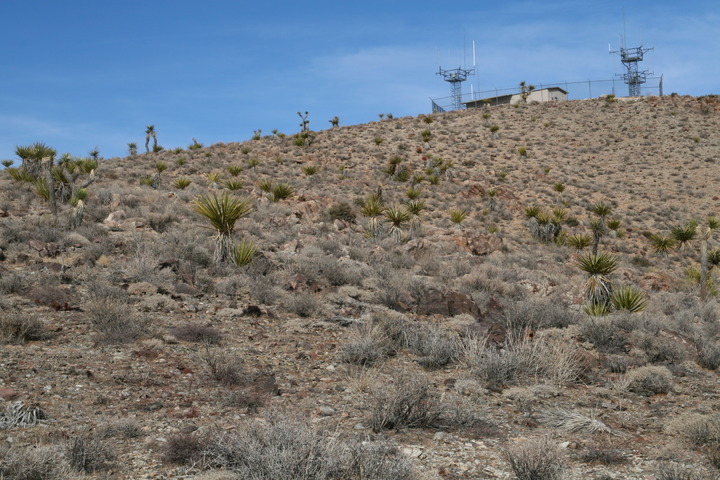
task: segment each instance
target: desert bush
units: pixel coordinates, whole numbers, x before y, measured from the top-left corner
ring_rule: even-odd
[[[565,468],[565,459],[559,447],[546,438],[524,439],[502,451],[517,480],[561,480],[564,476]]]
[[[584,463],[597,463],[605,465],[616,465],[628,463],[629,459],[628,457],[622,449],[616,448],[606,441],[601,441],[589,444],[588,444],[580,457]]]
[[[599,350],[605,352],[623,352],[626,341],[626,333],[620,329],[618,329],[610,317],[589,317],[580,322],[580,331],[583,337],[594,345]]]
[[[5,450],[0,449],[0,478],[16,480],[65,480],[71,477],[72,470],[60,448],[53,446],[35,446],[22,448],[12,448]]]
[[[720,366],[720,346],[716,342],[708,341],[700,341],[698,347],[698,356],[697,363],[704,368],[711,370],[717,370]]]
[[[350,341],[341,347],[339,356],[340,361],[356,365],[371,366],[383,360],[392,354],[393,350],[390,339],[384,332],[380,326],[366,322],[357,327]]]
[[[372,391],[369,409],[371,411],[370,424],[374,432],[391,429],[427,427],[433,425],[440,416],[439,401],[438,395],[431,389],[431,385],[424,377],[406,372],[395,374],[392,383],[382,385]]]
[[[657,467],[656,480],[701,480],[704,478],[687,466],[674,462],[660,462]]]
[[[409,480],[416,477],[409,460],[401,455],[398,450],[382,443],[366,442],[342,442],[336,435],[297,421],[275,418],[271,418],[264,423],[246,422],[235,433],[215,435],[205,451],[205,463],[211,467],[231,470],[240,478],[250,478],[256,480],[328,480],[342,478],[362,480]]]
[[[169,436],[164,447],[164,452],[163,456],[165,461],[170,463],[182,465],[199,463],[203,458],[204,454],[208,447],[208,439],[189,434],[181,433]]]
[[[116,458],[115,454],[107,443],[98,438],[90,436],[78,436],[71,439],[70,443],[66,449],[65,455],[71,467],[77,471],[85,473],[90,473],[111,469]]]
[[[654,366],[646,366],[628,371],[625,375],[624,384],[626,390],[643,395],[662,394],[670,392],[673,387],[673,378],[672,374],[666,367]]]
[[[331,221],[337,220],[341,220],[345,221],[349,223],[355,223],[356,215],[351,206],[346,202],[341,202],[330,207],[327,211],[327,215]]]
[[[691,413],[680,416],[669,425],[669,430],[673,431],[691,443],[695,447],[720,446],[720,414],[714,413],[706,415]]]
[[[633,332],[630,337],[631,343],[645,353],[647,361],[651,363],[668,363],[670,364],[683,362],[687,355],[685,348],[679,343],[663,337],[659,337],[649,333],[637,330]]]
[[[421,365],[428,368],[438,368],[446,366],[457,361],[460,355],[460,343],[456,334],[446,331],[435,325],[425,322],[408,324],[401,343],[398,347],[406,347],[414,354],[418,356],[417,362]]]
[[[284,306],[290,311],[302,317],[308,317],[313,315],[320,311],[322,307],[321,303],[313,294],[302,292],[298,292],[285,296]]]
[[[65,306],[68,307],[70,300],[70,296],[66,290],[61,288],[46,284],[34,287],[27,291],[25,295],[28,299],[32,300],[37,305],[52,307],[56,309],[61,309]]]
[[[534,330],[540,328],[563,328],[579,322],[580,318],[577,314],[569,310],[563,305],[557,301],[552,299],[538,298],[531,297],[526,299],[511,303],[503,310],[503,322],[509,334],[517,338],[521,338],[526,334],[528,329]]]
[[[179,340],[191,342],[202,342],[208,344],[219,344],[222,339],[222,334],[216,329],[207,325],[193,324],[189,323],[171,329],[169,333]]]
[[[204,352],[201,354],[201,358],[205,363],[212,378],[217,381],[226,386],[246,385],[252,382],[250,374],[246,371],[243,360],[241,358],[229,355],[220,351],[216,348],[206,348]]]
[[[17,274],[9,274],[0,276],[0,293],[5,294],[20,293],[24,291],[27,287],[26,281],[21,275]]]
[[[4,312],[0,312],[0,339],[6,342],[19,343],[43,339],[45,335],[43,322],[34,318],[19,314],[9,314]]]
[[[85,315],[87,319],[91,324],[101,335],[100,340],[105,343],[124,343],[132,341],[142,335],[145,329],[144,322],[137,317],[126,302],[119,301],[111,299],[90,300],[85,307]]]

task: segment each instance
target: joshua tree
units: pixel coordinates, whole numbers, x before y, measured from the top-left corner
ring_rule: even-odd
[[[306,112],[304,112],[304,116],[301,112],[297,112],[298,116],[300,116],[300,117],[302,121],[300,125],[301,129],[301,132],[308,132],[309,130],[309,123],[310,123],[308,119],[309,114],[306,110]]]
[[[593,233],[593,246],[592,251],[593,255],[597,256],[598,249],[601,239],[607,232],[607,228],[605,220],[607,216],[611,213],[611,207],[603,202],[599,202],[591,207],[591,212],[598,215],[599,219],[590,223],[590,227]]]
[[[27,146],[16,146],[16,154],[22,161],[21,169],[33,179],[37,179],[41,174],[43,167],[43,159],[48,159],[49,164],[52,168],[57,151],[38,141],[37,143]]]
[[[157,140],[156,133],[154,124],[147,126],[145,131],[146,135],[145,143],[146,153],[150,152],[149,144],[151,137],[153,141],[153,151],[156,151],[157,147]]]
[[[402,227],[404,223],[410,220],[412,216],[408,210],[398,205],[394,205],[386,208],[383,213],[386,219],[386,222],[390,224],[389,233],[397,242],[401,241],[403,232]]]
[[[132,156],[136,155],[137,153],[137,144],[134,142],[130,142],[129,144],[128,142],[128,147],[129,155]]]
[[[520,94],[524,104],[525,103],[527,102],[527,99],[531,92],[535,90],[535,86],[533,85],[527,85],[525,81],[521,81],[519,85],[521,90],[521,94]]]
[[[90,157],[94,160],[97,161],[99,158],[99,150],[97,146],[95,146],[89,153]]]
[[[701,242],[701,256],[700,279],[700,296],[701,300],[705,300],[708,292],[708,277],[707,279],[709,268],[708,243],[712,236],[712,232],[720,226],[720,221],[714,217],[710,217],[706,226],[698,227],[698,231]]]
[[[194,209],[209,220],[212,226],[217,231],[214,259],[217,263],[227,262],[232,260],[234,247],[231,237],[233,231],[237,220],[250,214],[252,207],[249,199],[232,196],[225,191],[219,195],[214,195],[210,197],[202,195],[194,201]]]
[[[338,116],[334,116],[333,119],[329,120],[329,121],[331,124],[332,128],[337,128],[339,125],[339,118]]]

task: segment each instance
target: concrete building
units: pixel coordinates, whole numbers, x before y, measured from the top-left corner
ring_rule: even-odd
[[[568,92],[559,87],[549,87],[547,88],[537,89],[530,92],[527,98],[527,102],[539,102],[562,101],[567,100]],[[516,93],[465,102],[462,103],[467,108],[480,108],[487,104],[490,105],[515,104],[522,102],[522,97],[521,93]]]

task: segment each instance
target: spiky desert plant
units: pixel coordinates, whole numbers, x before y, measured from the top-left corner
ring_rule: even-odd
[[[239,165],[229,165],[227,168],[228,174],[229,172],[231,176],[235,177],[239,175],[243,170],[243,167]]]
[[[499,135],[498,132],[500,128],[498,125],[494,124],[492,125],[490,125],[489,130],[491,133],[491,137],[494,139],[498,138]]]
[[[254,170],[256,171],[257,170],[257,166],[260,164],[260,160],[259,159],[255,157],[252,157],[248,159],[248,166]]]
[[[645,293],[633,286],[622,287],[624,288],[614,289],[610,298],[610,305],[616,310],[620,310],[627,311],[631,313],[636,313],[645,309],[647,305],[647,299]]]
[[[678,245],[678,248],[683,248],[695,239],[697,235],[697,229],[698,223],[694,220],[682,225],[678,225],[671,227],[671,235]]]
[[[418,215],[426,209],[426,205],[424,201],[420,199],[412,199],[405,202],[405,206],[408,211],[413,215]]]
[[[318,170],[317,166],[313,165],[307,165],[302,168],[303,172],[305,175],[310,176],[315,175],[318,171]]]
[[[715,249],[717,250],[709,251],[708,254],[708,258],[709,268],[711,269],[720,265],[720,249]]]
[[[264,179],[258,182],[258,188],[262,191],[269,194],[273,186],[272,180],[268,179]]]
[[[666,236],[662,234],[652,234],[649,239],[650,239],[651,245],[655,252],[659,254],[662,257],[667,257],[668,253],[677,243],[675,239],[671,236]]]
[[[495,211],[495,210],[497,206],[497,197],[498,193],[497,189],[491,188],[486,191],[487,202],[488,204],[488,209],[491,211]]]
[[[203,148],[204,145],[203,144],[198,142],[195,138],[192,138],[193,143],[188,146],[188,150],[195,150]]]
[[[390,224],[388,234],[392,236],[396,241],[400,241],[402,239],[403,229],[402,231],[403,224],[411,219],[411,215],[408,210],[399,205],[393,205],[384,209],[383,214],[385,216],[386,222]]]
[[[250,214],[252,207],[250,200],[246,198],[242,198],[230,195],[226,191],[220,194],[211,196],[200,195],[194,202],[194,207],[195,211],[207,218],[217,233],[216,240],[216,246],[214,254],[214,260],[219,263],[230,261],[233,247],[231,235],[238,220]]]
[[[528,218],[536,218],[541,211],[541,207],[535,205],[534,206],[526,207],[525,210],[525,216]]]
[[[590,235],[584,234],[577,234],[567,237],[567,244],[578,251],[580,251],[587,247],[592,243],[592,239]]]
[[[37,179],[41,175],[43,167],[42,164],[43,159],[48,159],[50,166],[52,166],[57,153],[56,150],[41,142],[37,142],[28,146],[16,146],[15,152],[18,157],[22,160],[21,169],[33,179]]]
[[[585,284],[585,290],[588,301],[591,305],[596,304],[606,305],[609,304],[613,289],[612,284],[608,277],[617,267],[617,260],[614,256],[604,253],[599,254],[583,254],[577,259],[577,264],[580,269],[588,274],[588,278]]]
[[[173,187],[177,189],[182,189],[180,190],[187,188],[192,182],[189,178],[185,177],[178,177],[173,183]]]
[[[700,263],[700,296],[701,300],[705,300],[707,296],[708,290],[707,286],[708,284],[709,260],[708,249],[708,243],[712,236],[713,230],[717,229],[720,224],[715,217],[709,217],[708,220],[707,225],[697,227],[696,231],[698,232],[701,244]]]
[[[253,260],[258,251],[258,250],[252,241],[243,239],[240,243],[233,246],[232,253],[232,261],[239,267],[249,265]]]
[[[609,220],[608,220],[606,225],[609,230],[616,231],[620,228],[621,223],[621,219],[614,218]]]
[[[457,227],[460,227],[461,223],[464,221],[468,214],[467,210],[461,209],[451,209],[449,213],[451,222]]]
[[[274,202],[278,202],[294,196],[294,191],[293,187],[287,184],[281,182],[277,184],[272,187],[272,193],[271,200]]]
[[[426,129],[426,130],[421,131],[420,135],[422,139],[422,141],[429,144],[432,138],[432,133],[430,130]]]
[[[518,152],[518,153],[521,158],[527,158],[527,151],[526,147],[522,146],[521,146],[517,148]]]
[[[339,118],[338,116],[334,116],[329,122],[331,123],[332,128],[338,128],[339,126]]]
[[[421,193],[421,192],[420,188],[413,187],[409,187],[405,192],[408,199],[413,200],[418,199]]]
[[[164,171],[168,168],[168,165],[166,163],[162,162],[156,162],[154,166],[156,170],[158,173],[162,173]]]
[[[230,180],[225,183],[225,185],[229,190],[234,191],[242,189],[244,185],[244,181],[234,180]]]
[[[562,194],[564,191],[566,187],[564,183],[562,182],[556,182],[553,186],[554,191],[555,191],[560,194]]]
[[[381,195],[375,193],[367,197],[363,202],[360,210],[363,215],[368,217],[368,232],[370,236],[374,238],[380,236],[383,230],[380,218],[386,208],[383,206]]]
[[[221,174],[220,172],[211,172],[207,174],[208,182],[211,184],[215,184],[219,183]]]
[[[7,159],[9,160],[4,160],[1,162],[0,163],[6,168],[8,168],[12,166],[14,162],[15,161],[11,160]]]

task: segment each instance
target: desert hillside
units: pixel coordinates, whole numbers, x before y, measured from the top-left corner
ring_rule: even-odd
[[[328,120],[311,118],[306,132],[256,132],[255,138],[237,143],[191,146],[107,159],[60,156],[43,145],[23,146],[0,178],[0,479],[113,478],[286,479],[711,479],[720,475],[720,307],[716,299],[720,251],[720,100],[672,96],[509,105],[373,122],[313,131]]]

